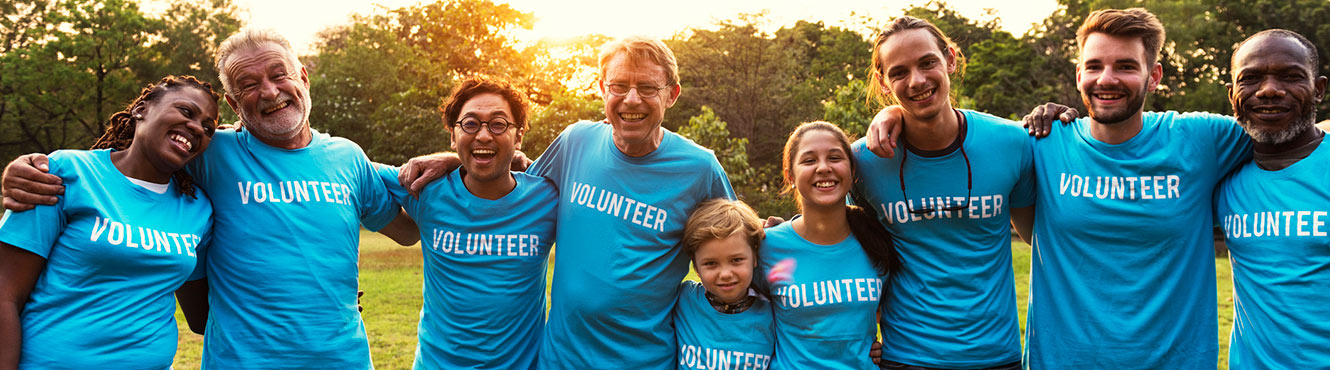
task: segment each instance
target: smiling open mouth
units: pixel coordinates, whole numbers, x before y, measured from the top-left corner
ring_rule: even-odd
[[[488,160],[494,158],[496,151],[492,149],[485,148],[473,149],[470,154],[477,159]]]
[[[179,134],[173,133],[168,135],[168,139],[180,144],[187,152],[192,150],[192,143],[186,138]]]
[[[1259,107],[1252,109],[1252,112],[1264,114],[1274,114],[1285,113],[1291,110],[1287,108],[1277,107]]]
[[[818,189],[830,189],[835,187],[839,183],[836,181],[819,181],[814,183],[814,187]]]
[[[1101,100],[1114,100],[1119,99],[1125,97],[1125,94],[1117,93],[1098,93],[1093,95],[1094,97]]]
[[[274,106],[263,110],[262,113],[265,114],[269,114],[286,107],[289,106],[290,102],[289,100],[278,104]]]
[[[925,91],[925,92],[915,95],[909,97],[910,100],[915,101],[921,101],[930,98],[936,92],[936,88]]]
[[[627,121],[638,121],[644,119],[647,115],[643,113],[620,113],[619,116],[622,120]]]

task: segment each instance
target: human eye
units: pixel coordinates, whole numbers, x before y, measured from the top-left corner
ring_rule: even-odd
[[[639,94],[646,95],[653,95],[657,93],[660,89],[660,88],[656,86],[646,85],[640,85],[636,87],[639,93]]]
[[[177,109],[184,117],[188,118],[192,118],[194,114],[193,110],[187,107],[179,106],[181,107],[177,107]]]
[[[460,125],[465,131],[470,131],[480,126],[480,122],[474,118],[466,118],[460,121]]]
[[[616,84],[608,84],[608,88],[612,93],[617,94],[626,94],[630,89],[628,85],[614,83]]]
[[[746,257],[733,257],[730,262],[733,264],[740,264],[748,260],[747,259]]]
[[[937,60],[935,59],[930,59],[923,61],[921,64],[921,68],[931,68],[936,66],[937,64]]]

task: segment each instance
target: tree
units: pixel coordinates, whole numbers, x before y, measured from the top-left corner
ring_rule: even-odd
[[[582,120],[599,121],[605,119],[602,100],[592,96],[581,95],[571,92],[558,92],[552,96],[551,103],[535,109],[529,116],[529,129],[523,139],[522,150],[530,158],[538,158],[567,126]]]
[[[870,103],[866,88],[866,83],[863,78],[850,81],[844,85],[837,88],[832,99],[824,104],[823,119],[842,128],[851,137],[862,137],[867,133],[867,128],[877,111],[874,104]]]
[[[732,187],[738,196],[750,205],[761,215],[776,215],[784,217],[795,213],[793,199],[779,194],[780,176],[772,176],[771,166],[766,167],[764,172],[756,170],[749,164],[747,152],[747,138],[733,138],[726,122],[720,119],[709,106],[701,106],[701,114],[689,118],[688,123],[679,129],[679,134],[704,147],[711,149],[726,172]],[[771,179],[776,180],[773,186]]]

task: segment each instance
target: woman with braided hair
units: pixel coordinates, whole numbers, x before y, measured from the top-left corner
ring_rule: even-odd
[[[30,212],[6,212],[0,222],[0,370],[22,368],[71,368],[163,369],[171,367],[178,339],[173,294],[185,281],[204,278],[201,260],[212,227],[212,208],[204,193],[196,191],[182,167],[208,147],[218,117],[218,97],[209,84],[188,76],[169,76],[143,89],[139,97],[110,118],[105,134],[88,150],[61,150],[50,154],[50,172],[62,179],[66,190],[54,206],[38,206]]]

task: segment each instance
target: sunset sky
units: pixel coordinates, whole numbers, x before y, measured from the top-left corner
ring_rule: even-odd
[[[859,28],[857,17],[866,15],[880,22],[901,14],[902,9],[926,1],[880,0],[794,0],[679,0],[648,2],[613,0],[583,0],[565,1],[535,0],[514,0],[506,2],[516,9],[534,13],[537,19],[534,29],[516,36],[525,41],[534,41],[545,37],[560,38],[596,33],[614,36],[637,34],[666,38],[688,27],[708,27],[720,19],[731,19],[742,13],[768,12],[769,27],[773,30],[800,20],[823,21],[829,25]],[[289,38],[299,53],[308,52],[317,32],[327,27],[347,22],[350,14],[377,12],[375,4],[390,8],[416,4],[417,0],[346,1],[330,0],[234,0],[243,11],[249,25],[275,28]],[[1034,0],[997,4],[990,0],[950,0],[948,5],[968,17],[981,17],[984,8],[994,8],[1005,29],[1018,35],[1024,33],[1031,25],[1044,19],[1056,9],[1056,0]],[[149,0],[143,8],[150,11],[161,4],[162,0]],[[650,3],[661,4],[654,7],[643,6]]]

